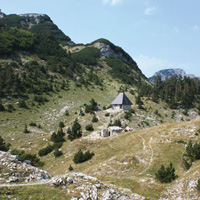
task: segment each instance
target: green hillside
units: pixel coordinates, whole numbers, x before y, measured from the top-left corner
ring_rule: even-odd
[[[34,33],[44,33],[53,36],[56,41],[63,45],[68,45],[69,43],[73,43],[70,38],[63,33],[53,22],[50,18],[49,16],[42,14],[31,14],[17,15],[13,14],[11,15],[7,15],[0,19],[0,26],[11,28],[14,27],[21,29],[29,30]]]

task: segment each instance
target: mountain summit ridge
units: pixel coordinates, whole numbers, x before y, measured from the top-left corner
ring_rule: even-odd
[[[163,82],[166,78],[169,78],[175,75],[179,76],[179,74],[182,78],[186,77],[195,78],[200,78],[197,75],[193,74],[187,74],[183,69],[179,68],[171,68],[167,69],[163,69],[157,72],[152,76],[148,78],[151,83],[153,83],[155,79],[156,76],[159,76]]]

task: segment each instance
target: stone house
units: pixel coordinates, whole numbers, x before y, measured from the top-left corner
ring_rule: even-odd
[[[114,98],[113,102],[111,103],[112,107],[112,109],[117,109],[130,110],[131,108],[132,103],[125,94],[124,91],[123,93],[119,93],[119,94],[118,96]]]
[[[120,134],[122,131],[123,133],[123,129],[121,127],[115,126],[111,126],[106,129],[101,130],[100,136],[103,137],[108,137]]]

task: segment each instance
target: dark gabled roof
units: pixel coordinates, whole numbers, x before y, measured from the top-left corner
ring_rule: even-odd
[[[126,93],[118,93],[120,94],[116,97],[115,98],[111,104],[114,105],[122,105],[120,104],[125,105],[132,105],[132,103],[125,94]]]

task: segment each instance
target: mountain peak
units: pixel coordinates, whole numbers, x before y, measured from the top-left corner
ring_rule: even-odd
[[[120,47],[113,44],[113,43],[106,39],[102,38],[100,38],[91,43],[92,45],[100,50],[101,56],[106,58],[111,56],[117,58],[121,59],[122,60],[127,63],[136,64],[135,62],[128,53],[127,53]]]
[[[36,13],[27,13],[25,14],[19,14],[19,16],[24,17],[35,17],[35,18],[47,16],[46,14]]]
[[[2,14],[3,17],[1,17],[1,11],[0,13],[0,24],[6,27],[12,28],[13,27],[21,28],[26,29],[32,32],[37,33],[46,33],[53,36],[61,45],[65,46],[70,44],[73,43],[70,38],[63,33],[53,22],[49,16],[45,14],[35,13],[29,13],[17,15],[15,14],[10,15],[6,15]]]
[[[186,76],[186,73],[183,69],[179,68],[174,68],[170,69],[164,69],[157,72],[151,77],[149,79],[150,82],[154,82],[155,77],[158,76],[160,77],[162,81],[166,79],[167,78],[169,78],[175,75],[179,76],[180,74],[182,77]]]

